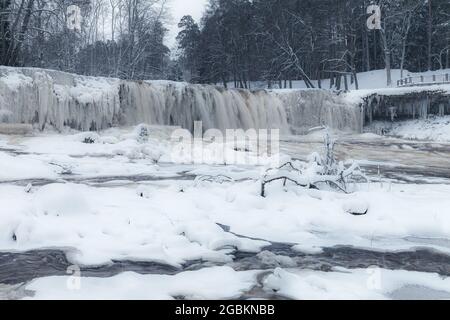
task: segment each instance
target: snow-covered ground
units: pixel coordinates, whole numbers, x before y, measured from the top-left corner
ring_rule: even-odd
[[[358,83],[359,90],[376,89],[380,89],[387,88],[387,75],[386,70],[376,70],[365,72],[357,73]],[[392,87],[397,87],[397,81],[403,78],[424,76],[425,80],[430,78],[431,76],[435,75],[450,74],[450,69],[445,69],[433,71],[420,72],[416,73],[404,70],[403,77],[400,69],[391,69]],[[307,87],[303,80],[296,80],[292,82],[292,89],[306,89]],[[267,88],[267,82],[251,82],[251,88]],[[321,87],[325,89],[330,88],[330,79],[323,79],[321,82]],[[349,90],[356,90],[356,83],[350,83],[350,77],[348,77]],[[313,86],[318,87],[318,83],[317,80],[312,80]],[[274,81],[273,85],[277,90],[278,83]],[[229,87],[233,87],[235,83],[228,83]],[[342,81],[342,87],[344,87],[344,81]],[[284,87],[284,80],[282,84]],[[289,88],[289,81],[287,85]]]
[[[0,297],[20,291],[19,298],[159,299],[183,297],[190,299],[226,299],[252,295],[256,288],[265,293],[294,299],[359,298],[450,298],[449,267],[443,264],[434,274],[421,269],[407,271],[401,270],[339,268],[332,265],[328,272],[298,268],[292,256],[308,254],[311,259],[336,246],[356,247],[366,251],[398,253],[424,248],[445,256],[450,254],[450,184],[409,184],[380,181],[355,185],[356,192],[347,194],[330,191],[308,190],[292,185],[273,184],[267,187],[265,198],[261,197],[261,176],[270,161],[260,166],[232,165],[174,164],[169,138],[172,128],[149,127],[150,137],[140,136],[142,127],[105,130],[98,134],[69,131],[65,133],[37,132],[27,136],[0,136],[0,252],[17,253],[46,249],[65,251],[70,263],[80,267],[113,265],[119,261],[153,262],[179,270],[171,274],[147,275],[129,272],[98,278],[81,274],[80,286],[73,287],[73,276],[56,273],[20,284],[15,282],[13,272],[7,282],[7,287],[0,286]],[[241,253],[252,254],[258,263],[248,265],[239,263]],[[281,242],[291,252],[273,254],[268,247]],[[198,176],[227,176],[223,179],[198,179]],[[349,213],[365,208],[366,215],[356,216]],[[201,266],[190,270],[185,268],[198,262]],[[251,151],[230,150],[239,153]]]

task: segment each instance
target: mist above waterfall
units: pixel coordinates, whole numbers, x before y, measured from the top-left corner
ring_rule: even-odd
[[[358,106],[346,104],[344,99],[332,92],[323,90],[292,90],[277,92],[263,90],[255,91],[233,89],[229,90],[217,86],[192,84],[163,81],[125,81],[111,78],[89,77],[48,70],[24,68],[12,68],[0,67],[0,120],[5,123],[25,123],[32,124],[40,130],[50,127],[61,130],[66,126],[83,131],[104,129],[114,126],[124,126],[142,123],[177,126],[192,130],[195,121],[202,121],[204,130],[215,128],[224,131],[228,129],[280,129],[281,133],[289,133],[323,125],[342,130],[361,131],[361,112]]]

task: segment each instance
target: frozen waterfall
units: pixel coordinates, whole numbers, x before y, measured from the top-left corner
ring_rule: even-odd
[[[283,101],[283,105],[287,115],[288,122],[292,131],[298,134],[303,134],[307,130],[315,127],[326,126],[343,131],[359,132],[363,132],[363,119],[364,121],[363,110],[360,104],[348,101],[345,97],[331,91],[319,89],[309,89],[307,90],[290,90],[277,93],[278,98]]]
[[[283,133],[297,132],[321,125],[325,125],[342,130],[360,131],[362,127],[362,118],[359,106],[349,105],[339,96],[326,90],[292,90],[277,92],[264,91],[231,90],[209,85],[198,85],[165,81],[125,81],[109,78],[80,76],[56,71],[28,68],[16,68],[0,67],[0,123],[29,123],[42,130],[47,127],[53,127],[59,130],[66,126],[83,131],[103,129],[114,126],[136,125],[142,123],[179,126],[192,130],[194,121],[202,121],[205,129],[216,128],[221,130],[230,129],[265,129],[278,128]]]
[[[197,85],[169,82],[122,82],[120,86],[121,108],[121,116],[123,123],[134,124],[142,122],[169,125],[176,125],[192,130],[194,121],[202,121],[205,129],[217,128],[223,131],[227,129],[251,129],[263,129],[278,128],[284,131],[288,131],[289,126],[287,122],[286,114],[281,100],[274,96],[263,91],[253,92],[242,90],[226,90],[222,88],[208,85]]]

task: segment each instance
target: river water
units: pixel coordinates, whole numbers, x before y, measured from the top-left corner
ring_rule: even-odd
[[[383,252],[351,247],[336,247],[324,248],[323,252],[316,254],[307,254],[294,251],[291,244],[283,243],[273,243],[262,250],[267,255],[289,257],[290,265],[285,266],[274,260],[261,259],[261,255],[236,251],[232,253],[234,261],[226,264],[238,271],[247,270],[260,270],[269,272],[275,268],[280,267],[323,271],[327,272],[336,267],[343,267],[349,269],[376,267],[392,270],[403,270],[436,273],[444,277],[450,277],[450,256],[430,249],[423,249],[411,251]],[[403,183],[450,183],[450,144],[429,142],[408,141],[394,138],[377,139],[359,138],[351,135],[338,137],[336,149],[338,158],[350,158],[361,161],[362,166],[372,178]],[[0,252],[0,298],[20,298],[33,295],[24,289],[27,282],[39,277],[67,275],[66,270],[72,263],[67,259],[65,250],[57,249],[48,249],[25,252]],[[189,270],[196,270],[215,265],[201,261],[191,261],[179,268],[152,262],[123,260],[106,265],[80,267],[83,277],[110,277],[126,271],[131,271],[141,274],[157,274],[172,275]],[[323,143],[320,137],[314,138],[291,137],[283,139],[280,150],[297,158],[306,159],[305,155],[318,150]],[[391,294],[393,299],[433,297],[441,299],[450,299],[448,294],[434,291],[428,288],[406,287]],[[281,296],[265,292],[256,285],[254,289],[244,294],[242,298],[254,298],[285,299]],[[195,178],[181,173],[177,177],[161,178],[150,176],[129,177],[129,182],[153,181],[160,179],[191,179]],[[101,177],[89,183],[104,183],[117,180],[117,177]],[[17,181],[12,183],[25,184],[32,182],[36,185],[44,185],[53,181],[43,180],[41,181]],[[87,182],[80,179],[78,183]],[[227,231],[227,226],[221,226]]]
[[[419,141],[406,140],[398,138],[388,137],[382,138],[378,136],[376,138],[354,135],[341,135],[336,140],[336,155],[338,159],[352,159],[358,161],[365,170],[374,178],[380,177],[388,179],[392,181],[414,183],[450,183],[450,143],[442,143]],[[302,159],[306,159],[305,155],[318,150],[323,147],[323,141],[322,137],[288,137],[283,140],[281,144],[281,151],[295,157]]]

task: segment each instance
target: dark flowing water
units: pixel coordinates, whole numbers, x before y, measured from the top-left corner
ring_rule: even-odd
[[[270,270],[277,267],[282,267],[323,271],[327,272],[336,267],[341,267],[350,269],[376,267],[394,270],[403,270],[436,273],[446,277],[450,277],[450,256],[435,251],[422,249],[422,250],[399,252],[380,252],[348,247],[325,248],[322,253],[314,255],[301,253],[292,250],[291,245],[283,244],[274,244],[263,249],[263,254],[239,252],[233,254],[235,258],[233,262],[226,264],[238,271],[251,270]],[[58,250],[37,250],[21,253],[0,253],[0,283],[11,285],[27,282],[36,278],[50,276],[60,276],[67,275],[66,270],[73,264],[67,258],[65,252]],[[187,263],[181,268],[176,268],[172,266],[153,262],[133,261],[114,261],[110,264],[95,266],[87,266],[81,267],[81,273],[83,277],[110,277],[125,272],[135,272],[141,274],[156,274],[173,275],[185,271],[190,271],[218,265],[207,261],[192,261]],[[284,264],[276,259],[270,259],[271,254],[275,256],[289,257],[289,264]],[[270,258],[262,259],[262,254]]]
[[[68,275],[67,271],[69,267],[73,265],[67,258],[65,252],[60,250],[35,250],[22,253],[0,253],[0,283],[11,285],[27,282],[36,278],[51,276],[61,276]],[[128,271],[143,274],[163,274],[172,275],[183,271],[171,266],[152,262],[126,261],[114,261],[110,264],[95,266],[87,266],[81,267],[81,272],[83,277],[102,277],[100,278],[110,277]]]

